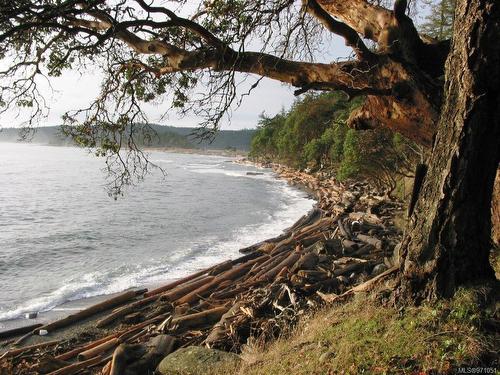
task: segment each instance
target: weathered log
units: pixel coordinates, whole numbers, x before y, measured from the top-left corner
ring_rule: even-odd
[[[106,352],[107,351],[112,349],[120,344],[120,340],[117,338],[113,338],[96,346],[80,353],[79,353],[77,357],[79,361],[85,361],[89,359],[97,356]]]
[[[229,260],[216,265],[209,273],[209,275],[214,276],[215,276],[231,268],[232,268],[233,264],[231,260]]]
[[[146,353],[146,349],[145,345],[140,344],[132,345],[124,344],[120,344],[115,350],[113,354],[111,362],[109,375],[123,375],[127,367],[128,363],[138,359]]]
[[[19,327],[7,330],[0,332],[0,339],[8,338],[11,337],[30,332],[39,327],[43,326],[43,324],[39,323],[30,325],[27,326]]]
[[[322,241],[326,239],[325,233],[321,232],[306,236],[308,237],[303,238],[300,242],[304,247],[308,247],[314,244],[319,241]]]
[[[291,269],[291,272],[295,273],[299,270],[309,270],[314,269],[317,265],[319,261],[318,255],[317,254],[313,252],[308,252],[310,253],[303,254],[300,258]]]
[[[399,267],[393,267],[367,281],[352,288],[340,295],[332,296],[330,303],[339,302],[351,297],[357,293],[366,292],[370,290],[380,281],[384,279],[399,269]]]
[[[172,315],[169,313],[165,313],[167,314],[161,314],[148,320],[141,323],[135,325],[131,327],[124,332],[119,335],[118,338],[121,342],[125,342],[139,330],[140,330],[149,325],[165,319]]]
[[[81,370],[84,369],[94,366],[98,364],[106,358],[107,357],[95,357],[88,360],[81,362],[77,362],[68,366],[62,368],[52,372],[47,375],[71,375],[75,374]]]
[[[338,276],[347,274],[351,272],[355,272],[370,266],[372,266],[376,263],[372,261],[368,261],[364,262],[361,262],[350,264],[346,266],[341,268],[337,268],[333,270],[333,276]]]
[[[255,280],[257,281],[247,281],[243,284],[241,284],[241,286],[231,290],[223,291],[217,291],[210,295],[210,298],[218,300],[222,300],[224,299],[233,297],[243,292],[248,291],[251,287],[259,285],[263,283],[265,281],[259,280]]]
[[[342,254],[343,249],[341,240],[337,238],[333,238],[335,239],[328,239],[326,242],[327,253],[330,254],[334,255],[339,256]]]
[[[271,257],[257,267],[251,269],[248,274],[250,276],[254,276],[255,274],[255,278],[258,278],[259,274],[266,272],[264,271],[263,271],[271,268],[278,264],[285,256],[286,258],[286,254],[279,254],[279,255]]]
[[[287,254],[280,254],[278,255],[273,257],[261,265],[261,269],[254,270],[258,272],[246,281],[254,281],[259,280],[261,276],[267,272],[272,269],[285,259],[287,256]]]
[[[141,329],[136,333],[125,340],[126,343],[132,343],[145,335],[149,333],[147,328],[142,328],[144,329]]]
[[[290,235],[288,231],[286,231],[286,232],[276,237],[262,241],[256,244],[249,246],[245,248],[239,249],[239,252],[245,254],[250,254],[256,251],[262,246],[266,244],[274,244],[279,242],[286,238]]]
[[[254,264],[256,264],[268,258],[268,254],[258,258],[247,262],[240,265],[239,266],[225,272],[217,277],[217,281],[234,280],[244,274],[248,272]]]
[[[349,240],[351,239],[351,235],[348,232],[341,219],[340,218],[337,222],[338,227],[342,235]]]
[[[357,257],[368,254],[374,249],[374,246],[372,244],[368,244],[368,243],[364,245],[350,254],[349,255],[353,257]]]
[[[41,357],[40,357],[38,362],[33,370],[35,370],[37,374],[46,374],[67,366],[71,364],[66,361],[58,360],[53,356],[49,354],[45,354]]]
[[[196,289],[177,300],[177,304],[186,304],[188,305],[194,302],[200,298],[207,295],[209,293],[214,289],[219,286],[221,282],[226,280],[217,278],[212,281]],[[241,268],[238,267],[238,271],[241,272]]]
[[[230,309],[225,306],[221,306],[215,308],[197,313],[192,314],[179,317],[172,319],[171,325],[178,331],[185,330],[183,329],[193,328],[208,324],[217,322],[221,317],[224,314]]]
[[[203,276],[199,279],[191,282],[185,285],[180,285],[176,288],[167,293],[162,294],[161,298],[168,301],[172,302],[176,301],[180,298],[199,288],[204,285],[210,284],[215,278],[215,276]]]
[[[40,330],[45,330],[50,333],[50,332],[59,328],[65,327],[72,324],[87,318],[93,315],[111,308],[121,304],[134,298],[139,294],[143,294],[143,291],[136,291],[132,290],[132,291],[125,292],[116,296],[94,305],[84,309],[74,314],[68,316],[64,318],[48,324],[38,328],[33,331],[35,334],[39,334]]]
[[[359,245],[351,240],[345,239],[343,241],[342,239],[342,244],[344,251],[345,254],[349,254],[352,253],[358,249]]]
[[[240,311],[240,307],[242,306],[242,302],[237,302],[225,313],[223,314],[221,318],[214,326],[207,337],[204,342],[206,346],[210,348],[224,337],[226,336],[226,330],[227,332],[226,324],[228,320],[229,320]]]
[[[276,278],[275,282],[279,281],[277,280],[282,280],[289,272],[289,268],[286,266],[284,266],[278,273],[276,276]]]
[[[358,221],[365,222],[371,225],[378,226],[382,225],[382,220],[376,215],[372,213],[360,212],[352,212],[354,213],[349,213],[349,218],[353,220],[354,221]]]
[[[300,253],[296,251],[293,251],[292,253],[274,267],[260,276],[259,278],[261,279],[265,279],[269,280],[275,277],[285,266],[289,268],[292,267],[299,258],[300,257]]]
[[[0,358],[6,358],[18,355],[18,354],[23,353],[27,351],[44,348],[50,346],[60,343],[60,340],[51,340],[53,341],[49,341],[28,346],[16,349],[12,349],[4,353]]]
[[[270,252],[270,256],[275,256],[280,253],[284,251],[289,249],[295,245],[297,241],[294,237],[290,237],[276,244],[275,248]]]
[[[320,280],[324,280],[331,277],[328,273],[322,271],[314,270],[301,270],[296,274],[301,277],[309,280],[310,279],[316,280],[316,281]]]
[[[104,367],[101,370],[99,374],[100,375],[108,375],[110,374],[111,366],[111,361],[108,361]]]
[[[286,231],[289,232],[293,232],[299,230],[300,228],[308,226],[314,223],[320,219],[321,219],[322,215],[322,210],[317,208],[313,208],[315,209],[310,210],[307,214],[303,216],[294,224]]]
[[[303,228],[296,234],[295,239],[300,240],[312,234],[313,234],[321,229],[324,229],[330,227],[335,221],[335,219],[330,217],[326,217],[308,226]]]
[[[56,359],[59,359],[64,361],[71,358],[75,357],[78,354],[86,350],[92,349],[98,345],[101,345],[102,343],[110,340],[121,335],[123,333],[127,331],[127,329],[126,329],[119,331],[107,336],[83,346],[80,346],[74,349],[56,356]]]
[[[264,255],[264,253],[260,251],[255,251],[251,253],[235,259],[233,260],[231,260],[231,262],[233,266],[237,264],[244,263],[248,261],[252,260]]]
[[[55,357],[56,359],[61,360],[67,360],[72,358],[82,352],[93,348],[99,345],[112,339],[117,337],[126,331],[127,330],[121,330],[123,331],[116,332],[112,334],[95,341],[87,344],[83,346],[81,346],[69,351],[61,354]]]
[[[224,281],[229,280],[233,280],[242,275],[248,272],[253,265],[254,264],[268,257],[265,255],[256,259],[249,261],[231,269],[218,276],[211,282],[196,289],[182,297],[177,300],[177,303],[181,304],[186,303],[190,304],[201,297],[205,296],[218,286]]]
[[[30,337],[34,335],[34,330],[32,331],[27,333],[18,338],[13,344],[13,346],[18,346],[24,341]]]
[[[143,306],[157,300],[159,296],[154,295],[142,299],[122,307],[100,320],[98,322],[96,325],[99,329],[111,323],[117,319],[133,311],[139,307]]]
[[[188,282],[196,278],[209,272],[215,267],[213,266],[199,271],[181,279],[177,280],[165,285],[152,290],[144,294],[145,297],[147,297],[160,294],[168,291],[178,286]]]

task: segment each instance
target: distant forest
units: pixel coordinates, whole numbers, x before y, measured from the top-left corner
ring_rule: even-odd
[[[347,127],[347,119],[351,112],[362,104],[363,98],[348,100],[342,92],[307,94],[296,101],[289,110],[284,110],[272,117],[262,114],[251,144],[250,156],[263,162],[277,162],[301,169],[307,168],[313,171],[321,170],[333,174],[340,182],[350,178],[370,180],[374,185],[391,193],[397,190],[399,196],[404,194],[404,177],[412,177],[417,163],[422,157],[422,148],[399,134],[384,128],[360,131]]]
[[[195,128],[151,125],[157,134],[146,142],[139,139],[141,146],[154,147],[158,147],[196,149],[230,149],[244,151],[249,151],[251,140],[256,131],[251,129],[237,130],[222,130],[217,132],[213,140],[205,140],[201,141],[192,133],[196,130]],[[33,135],[28,137],[29,141],[34,143],[58,146],[71,146],[75,143],[69,138],[62,134],[59,126],[38,127]],[[0,142],[17,142],[20,138],[19,129],[13,128],[0,128]]]

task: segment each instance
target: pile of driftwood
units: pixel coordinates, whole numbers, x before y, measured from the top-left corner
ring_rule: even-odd
[[[375,279],[393,271],[395,267],[391,257],[400,234],[392,223],[394,212],[402,208],[400,204],[373,193],[367,184],[359,183],[342,185],[331,180],[279,167],[278,174],[292,183],[306,187],[319,198],[317,207],[303,217],[282,235],[240,250],[244,255],[238,259],[226,261],[151,291],[128,291],[70,316],[43,326],[29,327],[27,334],[18,338],[0,358],[0,373],[65,375],[81,373],[120,374],[151,374],[163,357],[180,347],[200,345],[236,352],[252,337],[267,340],[279,334],[284,327],[288,327],[309,309],[335,301],[344,296],[366,287]],[[72,340],[55,340],[50,336],[57,330],[92,318],[100,314],[94,323],[100,333],[97,337]],[[48,339],[40,343],[23,346],[34,335],[43,335]],[[23,334],[22,330],[3,333],[1,337]]]

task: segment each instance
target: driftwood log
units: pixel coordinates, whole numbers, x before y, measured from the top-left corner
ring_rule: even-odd
[[[14,366],[21,366],[27,363],[33,368],[44,358],[53,358],[54,366],[60,367],[51,374],[73,374],[99,371],[103,375],[130,375],[152,373],[160,360],[178,347],[202,345],[238,352],[251,335],[266,340],[279,335],[280,329],[294,324],[306,309],[326,303],[339,302],[355,294],[369,289],[377,282],[391,275],[395,268],[382,272],[381,264],[391,264],[393,246],[399,241],[401,233],[393,227],[390,217],[403,206],[382,196],[364,183],[339,185],[335,180],[278,167],[275,171],[293,183],[310,187],[319,198],[317,206],[280,235],[240,250],[244,255],[236,259],[224,261],[149,291],[128,291],[52,323],[0,333],[0,339],[29,332],[18,341],[30,340],[29,334],[38,334],[42,328],[50,332],[79,322],[100,313],[108,313],[94,324],[99,333],[95,339],[84,339],[74,342],[54,340],[11,349],[5,352],[0,360],[11,361]]]

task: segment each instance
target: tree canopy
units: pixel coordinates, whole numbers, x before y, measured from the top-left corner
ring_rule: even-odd
[[[180,0],[164,2],[137,0],[22,0],[13,3],[3,1],[0,10],[0,45],[2,62],[0,96],[2,111],[16,107],[27,116],[27,125],[35,124],[46,112],[47,104],[38,86],[40,77],[60,76],[67,70],[83,71],[97,67],[104,75],[100,95],[86,108],[68,112],[64,117],[67,132],[83,145],[100,148],[104,154],[116,155],[123,145],[135,151],[134,137],[137,132],[148,132],[147,124],[147,120],[141,107],[144,103],[171,100],[165,107],[176,109],[182,114],[191,112],[200,117],[205,136],[211,136],[227,113],[248,93],[237,93],[240,80],[250,77],[252,90],[264,76],[295,86],[297,95],[310,90],[343,90],[350,98],[367,94],[367,100],[348,120],[349,126],[360,129],[389,127],[422,144],[430,145],[439,108],[442,84],[436,79],[443,74],[444,62],[450,43],[421,36],[406,13],[407,1],[397,0],[391,9],[382,6],[379,1],[357,0],[348,2],[315,0],[237,1],[217,1],[189,2]],[[317,58],[325,51],[324,35],[340,36],[353,51],[351,56],[341,61],[325,62]]]
[[[283,111],[272,117],[262,114],[257,130],[252,141],[250,155],[261,160],[277,162],[299,168],[307,168],[332,172],[340,180],[351,178],[362,178],[370,180],[374,185],[390,193],[396,189],[398,180],[404,177],[412,176],[416,163],[421,156],[422,149],[413,142],[398,134],[385,129],[358,131],[348,128],[346,122],[351,112],[361,105],[363,98],[348,101],[341,92],[318,94],[308,94],[298,101],[287,111]]]

